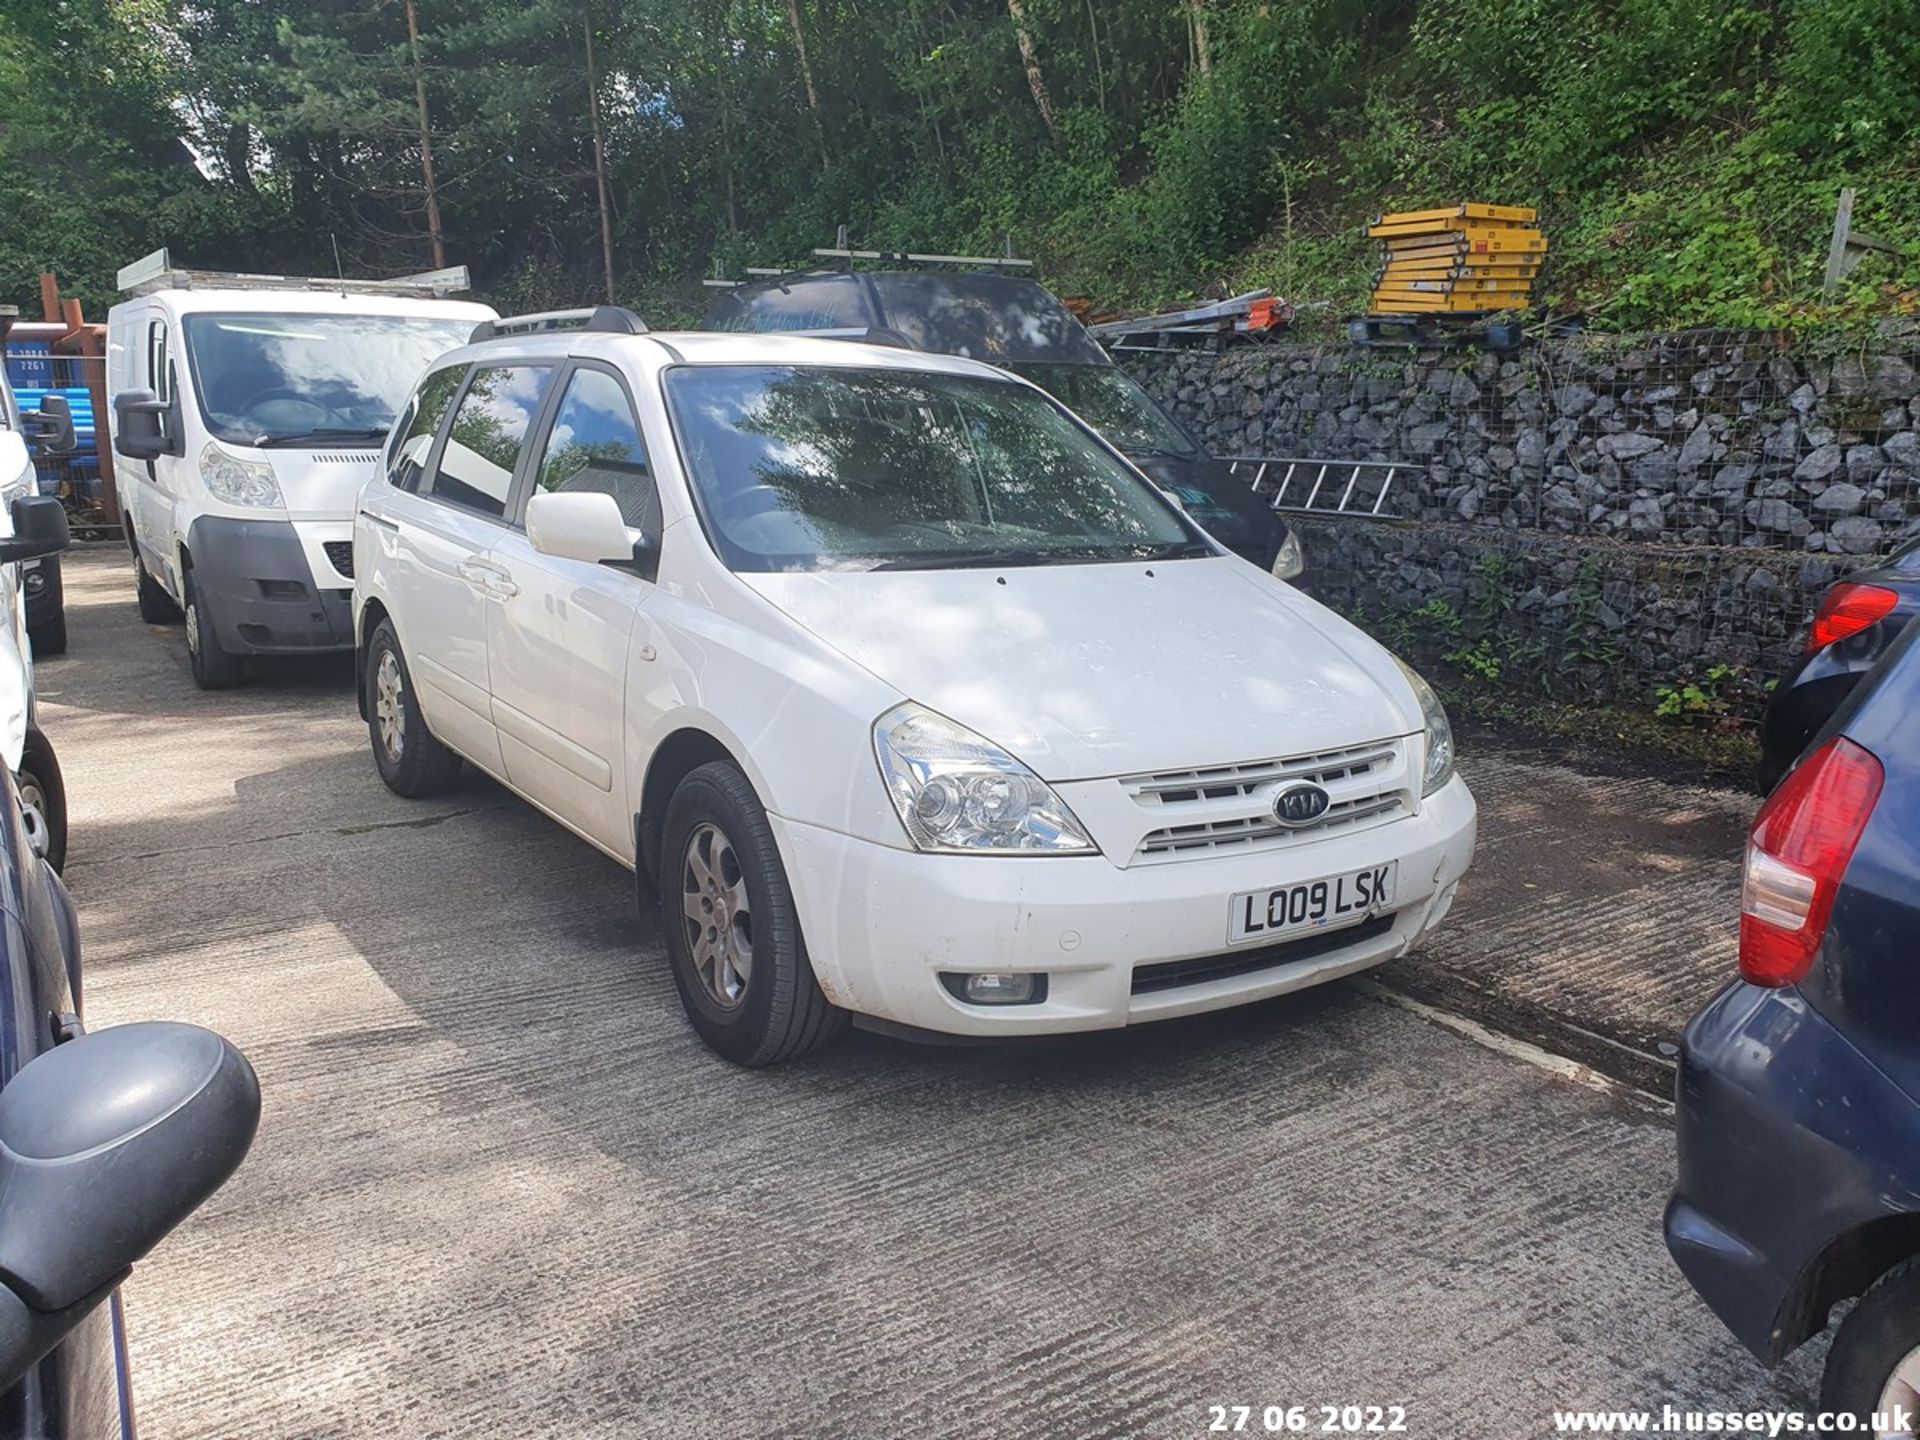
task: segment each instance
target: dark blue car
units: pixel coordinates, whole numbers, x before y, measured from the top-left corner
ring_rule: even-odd
[[[1823,596],[1810,627],[1803,655],[1775,688],[1761,724],[1761,786],[1771,790],[1920,609],[1920,539],[1833,584]]]
[[[1710,1307],[1761,1360],[1772,1365],[1825,1328],[1836,1304],[1859,1296],[1835,1333],[1822,1388],[1822,1410],[1879,1418],[1878,1434],[1900,1433],[1891,1410],[1920,1411],[1920,1027],[1920,672],[1920,626],[1909,626],[1763,804],[1748,844],[1740,935],[1740,980],[1719,994],[1686,1028],[1678,1081],[1679,1176],[1666,1216],[1666,1241],[1677,1263]]]
[[[31,837],[19,783],[0,765],[0,1440],[130,1440],[134,1432],[119,1286],[135,1263],[233,1172],[249,1147],[259,1115],[258,1086],[244,1057],[219,1037],[193,1026],[159,1023],[132,1024],[86,1034],[75,909],[57,873]],[[0,565],[56,552],[66,544],[65,511],[51,497],[19,499],[12,507],[12,535],[0,538]]]

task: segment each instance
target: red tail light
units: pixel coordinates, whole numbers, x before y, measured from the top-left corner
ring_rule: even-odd
[[[1804,760],[1768,798],[1756,819],[1746,852],[1739,958],[1741,976],[1755,986],[1780,987],[1795,984],[1807,974],[1824,937],[1839,886],[1881,793],[1885,774],[1877,757],[1843,736],[1830,741]]]
[[[1814,619],[1807,646],[1809,654],[1869,628],[1890,613],[1899,601],[1896,592],[1881,587],[1863,584],[1843,583],[1830,588]]]

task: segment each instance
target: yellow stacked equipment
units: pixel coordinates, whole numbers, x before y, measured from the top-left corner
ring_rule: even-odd
[[[1535,226],[1537,213],[1533,208],[1464,202],[1453,207],[1383,214],[1370,226],[1367,234],[1383,243],[1383,267],[1376,277],[1371,306],[1373,314],[1474,313],[1527,309],[1532,301],[1532,287],[1547,250],[1546,238]]]

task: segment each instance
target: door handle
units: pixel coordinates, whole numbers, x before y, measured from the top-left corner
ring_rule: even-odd
[[[506,599],[518,594],[520,589],[504,569],[485,561],[464,560],[455,568],[462,579],[482,592],[487,598]]]

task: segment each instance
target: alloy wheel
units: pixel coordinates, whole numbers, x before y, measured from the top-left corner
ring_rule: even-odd
[[[743,869],[728,836],[714,824],[703,821],[688,838],[683,865],[683,912],[686,935],[697,977],[709,998],[724,1009],[736,1008],[744,998],[751,977],[753,944],[751,905]]]
[[[22,816],[30,842],[36,854],[45,860],[51,849],[53,836],[45,790],[36,776],[23,772],[17,778],[18,792],[22,810]]]
[[[1910,1440],[1920,1426],[1915,1420],[1920,1411],[1920,1347],[1916,1347],[1907,1354],[1894,1369],[1883,1387],[1875,1415],[1890,1423],[1897,1412],[1907,1418],[1905,1427],[1897,1429],[1876,1427],[1875,1434],[1885,1440]]]
[[[397,764],[403,756],[405,745],[404,725],[405,719],[403,700],[404,682],[395,654],[390,648],[381,652],[375,679],[374,713],[381,745],[389,762]]]

